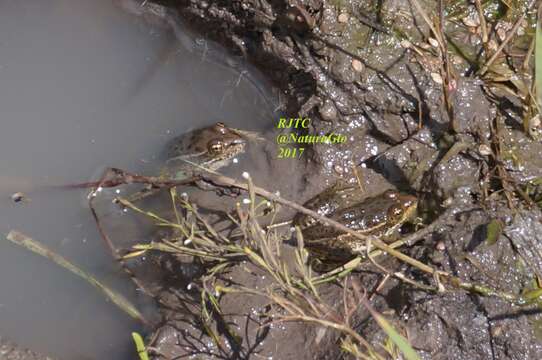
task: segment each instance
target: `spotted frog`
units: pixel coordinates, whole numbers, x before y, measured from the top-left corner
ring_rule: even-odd
[[[416,197],[393,190],[389,190],[376,196],[363,199],[360,190],[355,187],[342,188],[332,187],[307,202],[304,206],[343,224],[361,234],[374,236],[384,241],[392,241],[397,234],[400,227],[415,216],[418,202]],[[310,254],[316,269],[320,271],[327,271],[331,265],[336,266],[343,264],[365,249],[366,242],[327,225],[321,223],[309,216],[302,214],[297,214],[292,221],[301,228],[305,246]]]
[[[181,180],[192,177],[198,171],[205,169],[215,171],[231,163],[236,156],[245,152],[248,141],[252,139],[259,139],[255,133],[231,128],[220,122],[213,124],[213,125],[195,130],[181,135],[171,141],[167,147],[167,159],[166,164],[161,171],[161,176]],[[133,202],[154,194],[160,190],[151,186],[135,193],[130,196],[128,200]],[[216,189],[211,185],[201,180],[196,182],[197,187],[207,190],[212,190]]]
[[[202,167],[211,171],[215,171],[231,163],[234,157],[243,153],[246,149],[247,141],[251,138],[256,136],[254,133],[227,127],[224,123],[218,122],[213,125],[199,129],[183,134],[175,139],[169,144],[168,149],[167,172],[172,176],[178,179],[189,177],[195,171]]]

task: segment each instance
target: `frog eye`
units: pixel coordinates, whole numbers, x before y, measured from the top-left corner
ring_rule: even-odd
[[[388,210],[388,216],[392,218],[396,218],[400,217],[403,213],[403,209],[402,207],[398,205],[393,205],[395,206],[391,206]]]
[[[227,129],[224,123],[221,122],[217,122],[215,125],[217,131],[221,133],[222,134],[226,134],[227,130]]]
[[[214,140],[208,143],[208,152],[212,154],[219,154],[223,152],[224,148],[224,144],[222,141],[218,140]]]

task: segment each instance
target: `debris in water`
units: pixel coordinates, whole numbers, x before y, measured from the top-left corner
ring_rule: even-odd
[[[28,200],[28,199],[24,193],[20,192],[16,192],[11,196],[12,202],[13,200],[16,204],[17,203]]]

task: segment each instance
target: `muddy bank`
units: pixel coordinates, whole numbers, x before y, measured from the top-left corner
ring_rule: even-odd
[[[3,360],[53,360],[53,358],[46,356],[38,354],[30,350],[21,348],[16,344],[4,338],[0,337],[0,355]]]
[[[518,2],[515,10],[505,11],[493,4],[486,5],[482,22],[475,5],[450,4],[438,28],[422,20],[426,12],[438,16],[437,3],[424,4],[422,11],[411,2],[398,1],[375,4],[363,1],[244,1],[223,2],[165,1],[159,4],[171,7],[196,30],[228,46],[232,52],[259,66],[280,90],[279,107],[289,117],[310,117],[311,125],[306,133],[338,133],[348,138],[344,144],[310,146],[296,169],[307,177],[293,179],[287,198],[301,204],[333,183],[340,182],[357,184],[370,197],[392,187],[418,197],[420,222],[404,227],[404,235],[415,236],[420,228],[432,228],[400,250],[431,268],[449,274],[440,279],[390,257],[376,264],[364,264],[347,278],[363,289],[375,309],[387,317],[423,359],[539,359],[542,355],[539,327],[540,317],[536,299],[517,301],[520,296],[539,289],[535,279],[541,275],[540,239],[532,229],[540,227],[540,145],[533,104],[528,95],[534,63],[529,48],[534,34],[535,2]],[[335,359],[355,357],[355,351],[346,351],[345,335],[310,321],[272,322],[288,311],[275,308],[269,298],[258,294],[211,291],[198,261],[197,271],[177,271],[174,282],[165,282],[160,296],[165,322],[149,340],[156,359],[195,356],[205,358]],[[323,317],[346,325],[372,344],[384,344],[387,338],[360,302],[351,307],[357,291],[342,279],[317,287]],[[220,275],[213,289],[240,286],[261,291],[277,285],[274,278],[246,258]],[[280,258],[291,268],[295,268],[295,241],[285,241]],[[264,157],[278,176],[289,176],[287,165],[275,165],[274,148]],[[263,178],[257,185],[276,190],[276,181]],[[449,275],[462,280],[462,287],[443,279]],[[286,220],[295,213],[289,210],[278,213]],[[235,199],[225,206],[235,209]],[[505,39],[508,45],[498,49]]]

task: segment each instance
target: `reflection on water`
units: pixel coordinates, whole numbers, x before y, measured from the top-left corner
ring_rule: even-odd
[[[105,166],[114,166],[142,172],[154,169],[163,145],[176,134],[221,120],[233,126],[255,129],[269,123],[269,101],[263,100],[261,86],[252,75],[240,75],[239,70],[247,70],[235,59],[228,60],[234,69],[224,66],[225,55],[214,45],[211,52],[188,51],[186,46],[208,46],[208,43],[187,38],[180,39],[164,26],[153,25],[114,6],[110,0],[0,0],[0,113],[1,117],[0,146],[0,232],[19,229],[63,255],[142,306],[148,304],[114,264],[99,237],[84,200],[84,191],[52,190],[42,186],[81,182],[97,176]],[[0,334],[20,344],[61,359],[133,359],[130,331],[141,329],[95,290],[72,275],[46,260],[0,240]],[[9,196],[16,191],[24,191],[30,198],[29,202],[14,204]],[[121,234],[130,241],[130,232]]]

